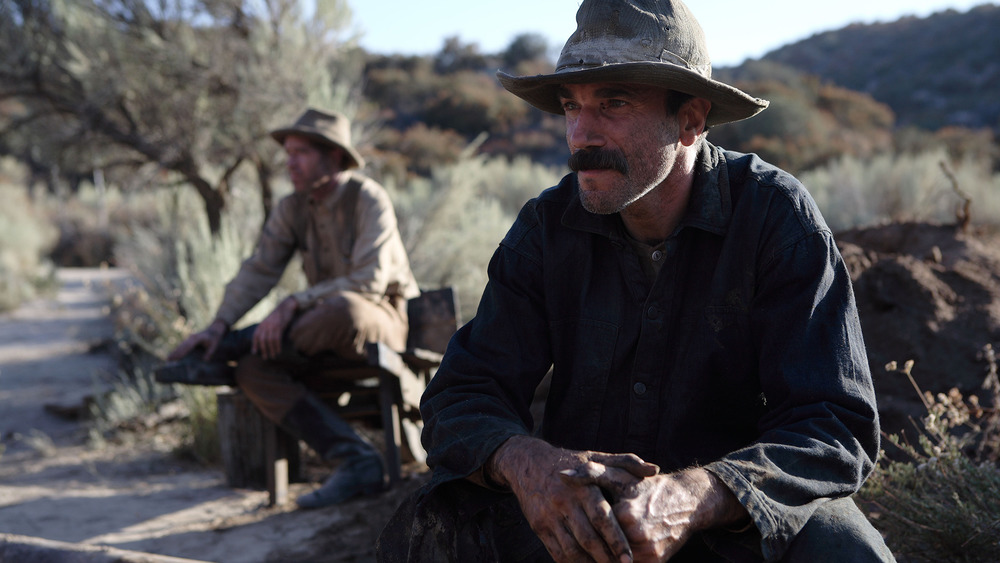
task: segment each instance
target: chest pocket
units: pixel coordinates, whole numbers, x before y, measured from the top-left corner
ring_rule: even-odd
[[[338,260],[327,268],[332,267],[332,272],[325,272],[320,259],[319,250],[309,243],[309,230],[313,231],[313,240],[318,240],[312,220],[306,206],[302,205],[293,227],[296,239],[296,244],[302,255],[304,268],[311,283],[316,283],[322,279],[339,277],[349,274],[351,270],[351,258],[354,245],[358,237],[357,212],[357,204],[362,183],[357,177],[352,176],[343,188],[343,192],[335,204],[332,213],[337,223],[336,239]]]

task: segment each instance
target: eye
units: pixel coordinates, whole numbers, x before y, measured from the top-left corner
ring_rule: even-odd
[[[570,100],[563,99],[561,103],[562,108],[564,112],[569,112],[577,109],[578,105],[574,102]]]
[[[628,102],[622,99],[611,99],[604,103],[610,109],[621,108],[626,106]]]

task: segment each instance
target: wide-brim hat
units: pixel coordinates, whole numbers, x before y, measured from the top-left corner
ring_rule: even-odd
[[[558,60],[554,74],[515,77],[499,70],[497,77],[506,89],[539,109],[556,114],[564,113],[558,98],[558,88],[563,84],[607,82],[623,82],[651,85],[682,92],[711,101],[712,106],[707,118],[707,125],[715,125],[749,118],[766,108],[770,102],[752,96],[736,88],[711,78],[711,65],[703,30],[687,7],[678,0],[584,0],[577,13],[577,28],[567,41]]]
[[[310,108],[296,120],[294,124],[271,131],[270,135],[280,144],[284,143],[286,137],[291,134],[301,135],[323,145],[340,148],[344,151],[350,163],[343,168],[348,169],[354,167],[363,168],[365,163],[364,159],[351,144],[351,129],[350,120],[342,114],[335,112],[324,112]]]

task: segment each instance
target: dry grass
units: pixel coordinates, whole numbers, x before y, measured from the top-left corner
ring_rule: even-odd
[[[1000,415],[996,409],[984,407],[977,396],[964,397],[955,389],[937,395],[920,391],[911,375],[913,364],[910,360],[901,369],[893,363],[886,368],[910,379],[927,410],[916,445],[896,435],[886,437],[910,458],[905,460],[888,459],[884,454],[877,469],[857,495],[857,499],[877,516],[873,522],[886,538],[887,543],[899,559],[905,561],[955,561],[984,563],[1000,561],[1000,469],[997,464],[1000,447]],[[982,354],[990,369],[984,385],[995,406],[1000,398],[1000,385],[997,380],[997,365],[992,347],[987,345]]]

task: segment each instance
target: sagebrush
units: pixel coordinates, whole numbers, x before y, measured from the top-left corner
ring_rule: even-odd
[[[887,369],[909,378],[920,395],[928,413],[919,424],[920,431],[915,444],[899,435],[886,436],[907,459],[889,459],[884,452],[878,466],[856,497],[876,516],[873,522],[898,558],[905,561],[992,563],[1000,560],[1000,469],[997,464],[1000,445],[1000,417],[996,408],[1000,395],[996,362],[992,346],[987,345],[982,352],[989,368],[983,387],[991,397],[992,406],[984,406],[976,395],[965,397],[956,389],[936,394],[919,391],[911,375],[914,362],[908,361],[900,368],[893,362]]]

